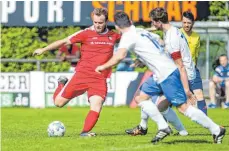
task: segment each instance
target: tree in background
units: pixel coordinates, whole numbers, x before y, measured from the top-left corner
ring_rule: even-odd
[[[217,21],[229,19],[229,2],[227,1],[211,1],[210,4],[210,12],[211,16],[215,16]]]

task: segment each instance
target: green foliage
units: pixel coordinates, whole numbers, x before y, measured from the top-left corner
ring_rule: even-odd
[[[1,27],[2,34],[1,35],[1,45],[2,43],[1,51],[1,58],[14,58],[19,59],[23,58],[24,59],[31,58],[32,56],[33,51],[37,48],[47,45],[38,38],[38,32],[37,34],[38,29],[34,27],[34,28],[19,27],[7,28]],[[21,63],[23,64],[15,63],[1,63],[1,71],[4,72],[21,72],[33,70],[36,70],[36,66],[32,63]]]
[[[217,20],[226,20],[222,17],[224,16],[227,16],[229,19],[229,10],[227,9],[226,8],[226,3],[229,3],[228,1],[211,1],[210,4],[210,12],[211,16],[216,16],[217,18]]]
[[[79,27],[57,28],[48,29],[48,43],[47,43],[43,41],[39,38],[38,28],[34,27],[33,28],[21,27],[13,27],[9,28],[5,27],[1,27],[2,34],[1,35],[1,58],[24,59],[46,59],[55,58],[55,53],[47,52],[44,54],[40,56],[33,57],[32,54],[37,48],[41,48],[44,47],[50,43],[66,37],[81,29]],[[24,72],[28,71],[37,70],[36,63],[13,63],[11,62],[7,63],[3,63],[2,61],[1,66],[1,72]],[[51,72],[57,72],[68,71],[70,64],[69,62],[62,62],[60,63],[50,62],[48,63],[41,63],[41,69],[42,71]],[[47,37],[43,37],[41,38],[45,38]]]

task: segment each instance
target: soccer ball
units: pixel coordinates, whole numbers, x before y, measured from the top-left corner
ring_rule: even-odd
[[[48,130],[47,128],[48,136],[51,137],[60,137],[64,136],[66,130],[64,124],[62,122],[58,121],[54,121],[48,125]]]

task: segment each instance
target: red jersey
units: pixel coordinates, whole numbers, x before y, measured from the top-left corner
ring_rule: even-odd
[[[73,43],[81,43],[81,56],[80,60],[77,65],[76,70],[78,72],[82,72],[87,73],[98,76],[95,70],[96,67],[103,64],[109,60],[113,55],[113,52],[115,43],[119,41],[121,37],[121,35],[107,29],[104,33],[98,33],[92,28],[87,28],[87,29],[77,32],[70,36],[69,35],[69,40]],[[103,77],[107,78],[111,72],[111,69],[107,69],[102,72]]]

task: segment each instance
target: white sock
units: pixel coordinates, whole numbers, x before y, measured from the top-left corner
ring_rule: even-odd
[[[220,129],[219,125],[216,124],[207,116],[200,110],[192,106],[189,106],[186,110],[184,114],[186,116],[190,118],[191,118],[191,120],[203,126],[204,127],[209,129],[212,134],[218,135],[220,133]]]
[[[141,120],[140,125],[143,129],[147,129],[148,120],[149,116],[144,112],[142,108],[141,109]]]
[[[185,129],[183,125],[175,112],[172,108],[168,107],[164,112],[161,112],[162,114],[169,123],[171,123],[174,128],[178,131],[186,130]]]
[[[159,111],[157,107],[151,100],[151,99],[144,101],[143,100],[140,104],[139,102],[139,107],[140,105],[143,111],[144,112],[154,121],[157,123],[159,131],[160,129],[164,129],[168,127],[168,125],[166,121],[165,121],[163,117]]]

